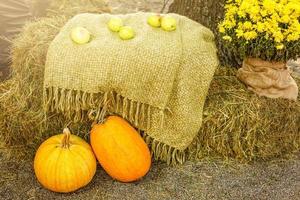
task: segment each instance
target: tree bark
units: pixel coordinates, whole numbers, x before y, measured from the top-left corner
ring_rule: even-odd
[[[198,22],[212,30],[216,37],[216,42],[219,52],[219,57],[222,65],[227,65],[236,66],[241,63],[240,59],[222,45],[222,42],[218,32],[218,26],[219,22],[223,19],[224,13],[224,7],[226,0],[174,0],[172,4],[170,5],[168,13],[177,13],[188,17]]]
[[[174,0],[174,2],[170,5],[169,12],[174,12],[179,14],[184,15],[202,24],[207,27],[211,28],[214,32],[216,29],[219,21],[223,18],[224,8],[224,4],[225,0]]]

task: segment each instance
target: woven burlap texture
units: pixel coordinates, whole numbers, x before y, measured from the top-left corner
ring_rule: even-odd
[[[137,128],[141,130],[145,140],[151,148],[154,157],[159,160],[163,160],[169,163],[184,162],[186,149],[192,142],[201,127],[203,107],[210,83],[218,63],[213,34],[209,29],[183,16],[171,14],[177,21],[177,30],[168,33],[160,28],[153,28],[147,24],[147,19],[152,13],[139,13],[118,15],[124,22],[135,30],[135,38],[127,41],[121,40],[116,33],[110,31],[107,26],[107,22],[116,15],[109,14],[80,14],[71,19],[62,29],[51,44],[48,51],[45,71],[44,88],[44,102],[46,111],[62,113],[74,121],[87,120],[102,121],[107,114],[116,114],[122,116]],[[70,38],[70,33],[73,28],[81,26],[87,28],[93,36],[89,44],[79,45],[75,44]]]

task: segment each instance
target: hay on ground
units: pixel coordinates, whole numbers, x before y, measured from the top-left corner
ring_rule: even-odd
[[[206,156],[221,156],[225,158],[234,157],[241,160],[266,159],[290,154],[299,151],[300,147],[300,99],[296,102],[280,99],[273,100],[258,96],[247,90],[245,86],[239,82],[235,76],[236,69],[221,67],[214,77],[205,106],[203,125],[198,137],[190,147],[188,153],[190,159],[197,159]],[[27,25],[20,36],[14,41],[13,50],[13,74],[11,79],[0,84],[0,134],[7,147],[13,147],[21,145],[37,145],[43,139],[51,135],[59,133],[68,122],[61,115],[54,115],[45,121],[42,106],[42,93],[44,66],[48,46],[68,18],[65,16],[42,19]],[[73,124],[71,128],[75,133],[87,138],[90,124],[85,123],[81,124]]]

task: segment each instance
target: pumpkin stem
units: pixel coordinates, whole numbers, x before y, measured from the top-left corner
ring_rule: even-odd
[[[63,132],[64,136],[62,140],[62,147],[65,148],[69,148],[70,146],[70,139],[71,133],[69,129],[70,128],[64,128]]]

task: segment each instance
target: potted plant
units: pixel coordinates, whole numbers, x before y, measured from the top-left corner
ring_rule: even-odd
[[[286,64],[288,60],[297,58],[300,54],[300,0],[227,0],[225,7],[225,15],[224,19],[219,25],[219,32],[227,48],[243,59],[243,66],[238,70],[237,77],[248,86],[249,89],[260,95],[275,98],[284,98],[296,100],[298,93],[298,88],[296,83],[291,76]]]

